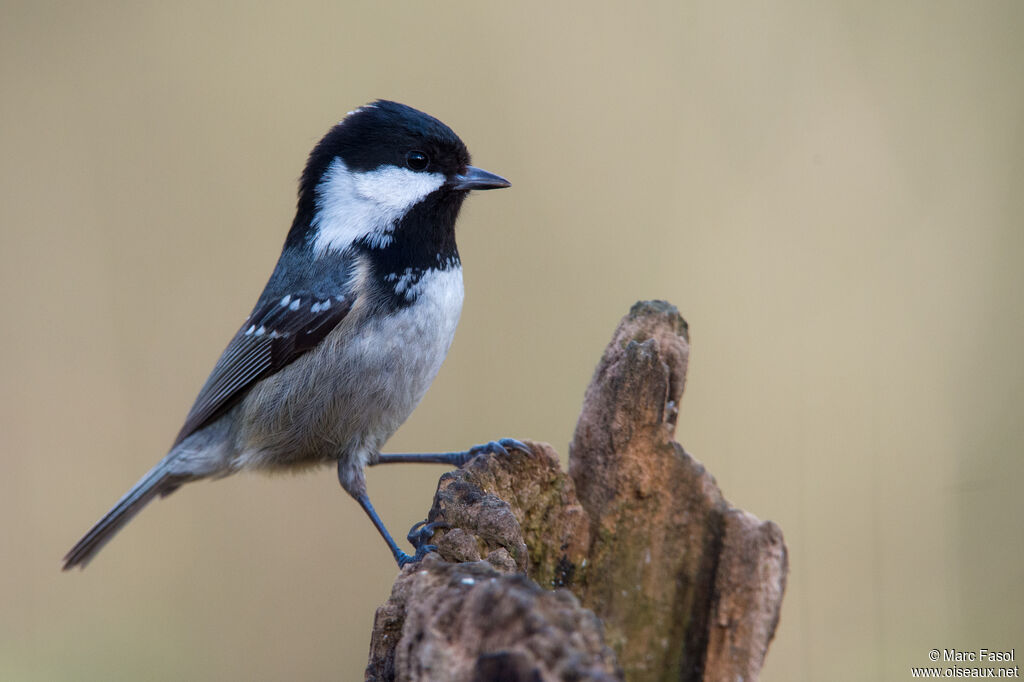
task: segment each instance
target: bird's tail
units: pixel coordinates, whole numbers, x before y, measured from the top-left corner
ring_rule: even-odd
[[[172,456],[168,456],[158,464],[137,482],[133,488],[121,498],[115,506],[86,533],[65,556],[63,570],[68,570],[77,566],[83,568],[106,543],[119,531],[148,503],[158,495],[166,496],[193,477],[172,473],[170,465]]]

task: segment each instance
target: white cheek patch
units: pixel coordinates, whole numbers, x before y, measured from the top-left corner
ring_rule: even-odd
[[[441,187],[445,180],[441,173],[431,173],[415,172],[409,169],[395,166],[384,166],[373,171],[354,174],[356,188],[360,196],[374,202],[379,206],[394,210],[405,210]]]
[[[365,237],[372,247],[383,247],[390,243],[396,222],[414,205],[441,187],[445,180],[442,174],[417,172],[393,166],[385,166],[369,172],[350,171],[340,158],[334,158],[316,189],[317,212],[311,224],[315,230],[314,251],[320,253],[329,250],[340,250]]]

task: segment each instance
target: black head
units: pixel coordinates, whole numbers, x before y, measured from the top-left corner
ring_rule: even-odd
[[[346,216],[360,214],[351,222],[378,223],[365,225],[366,230],[378,229],[391,230],[390,225],[428,196],[441,214],[455,216],[468,190],[507,187],[509,183],[500,177],[470,166],[470,155],[464,143],[448,126],[435,118],[405,105],[385,100],[379,100],[352,112],[326,134],[311,153],[300,183],[298,212],[285,246],[310,242],[320,227],[328,222],[326,215],[331,214],[330,224],[335,226],[348,222]],[[330,242],[335,249],[344,246],[345,239],[357,239],[354,223],[350,235],[347,230],[335,231]],[[366,202],[376,202],[377,210]]]
[[[435,118],[406,105],[384,100],[379,100],[352,112],[328,133],[312,152],[304,179],[316,167],[325,167],[336,156],[341,158],[349,169],[355,171],[371,171],[385,165],[403,166],[418,172],[439,172],[446,175],[453,175],[464,172],[470,163],[470,155],[464,143],[447,125]]]

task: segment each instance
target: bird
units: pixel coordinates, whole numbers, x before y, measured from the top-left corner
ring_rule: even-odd
[[[464,292],[461,262],[455,239],[455,221],[469,192],[510,187],[510,183],[500,176],[472,165],[467,147],[449,126],[426,113],[395,101],[378,100],[350,112],[313,147],[300,179],[296,213],[274,270],[248,317],[226,347],[198,395],[168,453],[125,494],[65,555],[63,570],[83,566],[152,499],[167,496],[188,482],[222,477],[244,470],[272,472],[336,464],[340,485],[359,503],[387,544],[399,568],[418,561],[437,547],[427,543],[439,524],[417,523],[407,536],[416,551],[411,556],[398,546],[371,504],[363,467],[387,463],[422,462],[461,466],[480,453],[509,454],[509,449],[530,452],[522,442],[508,437],[454,452],[383,454],[379,450],[420,402],[447,355],[462,309]]]

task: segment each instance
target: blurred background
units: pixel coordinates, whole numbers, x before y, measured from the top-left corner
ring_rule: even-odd
[[[375,531],[329,470],[272,479],[251,475],[192,485],[146,509],[83,573],[61,574],[60,557],[167,449],[204,378],[266,281],[293,215],[297,179],[313,143],[349,110],[378,97],[397,99],[438,116],[463,136],[479,165],[510,178],[512,190],[470,197],[458,226],[468,297],[449,360],[419,409],[388,445],[396,452],[458,449],[504,435],[550,441],[565,457],[584,389],[615,324],[637,298],[668,298],[691,323],[692,357],[677,439],[707,465],[732,503],[782,525],[790,551],[791,573],[780,625],[762,676],[768,680],[905,680],[932,648],[1024,649],[1024,544],[1021,532],[1024,417],[1024,7],[1017,1],[895,3],[369,3],[93,3],[3,2],[0,26],[0,352],[3,382],[0,397],[0,678],[5,680],[362,679],[374,609],[386,599],[397,570]],[[369,471],[370,496],[396,535],[426,515],[441,467],[403,467]]]

